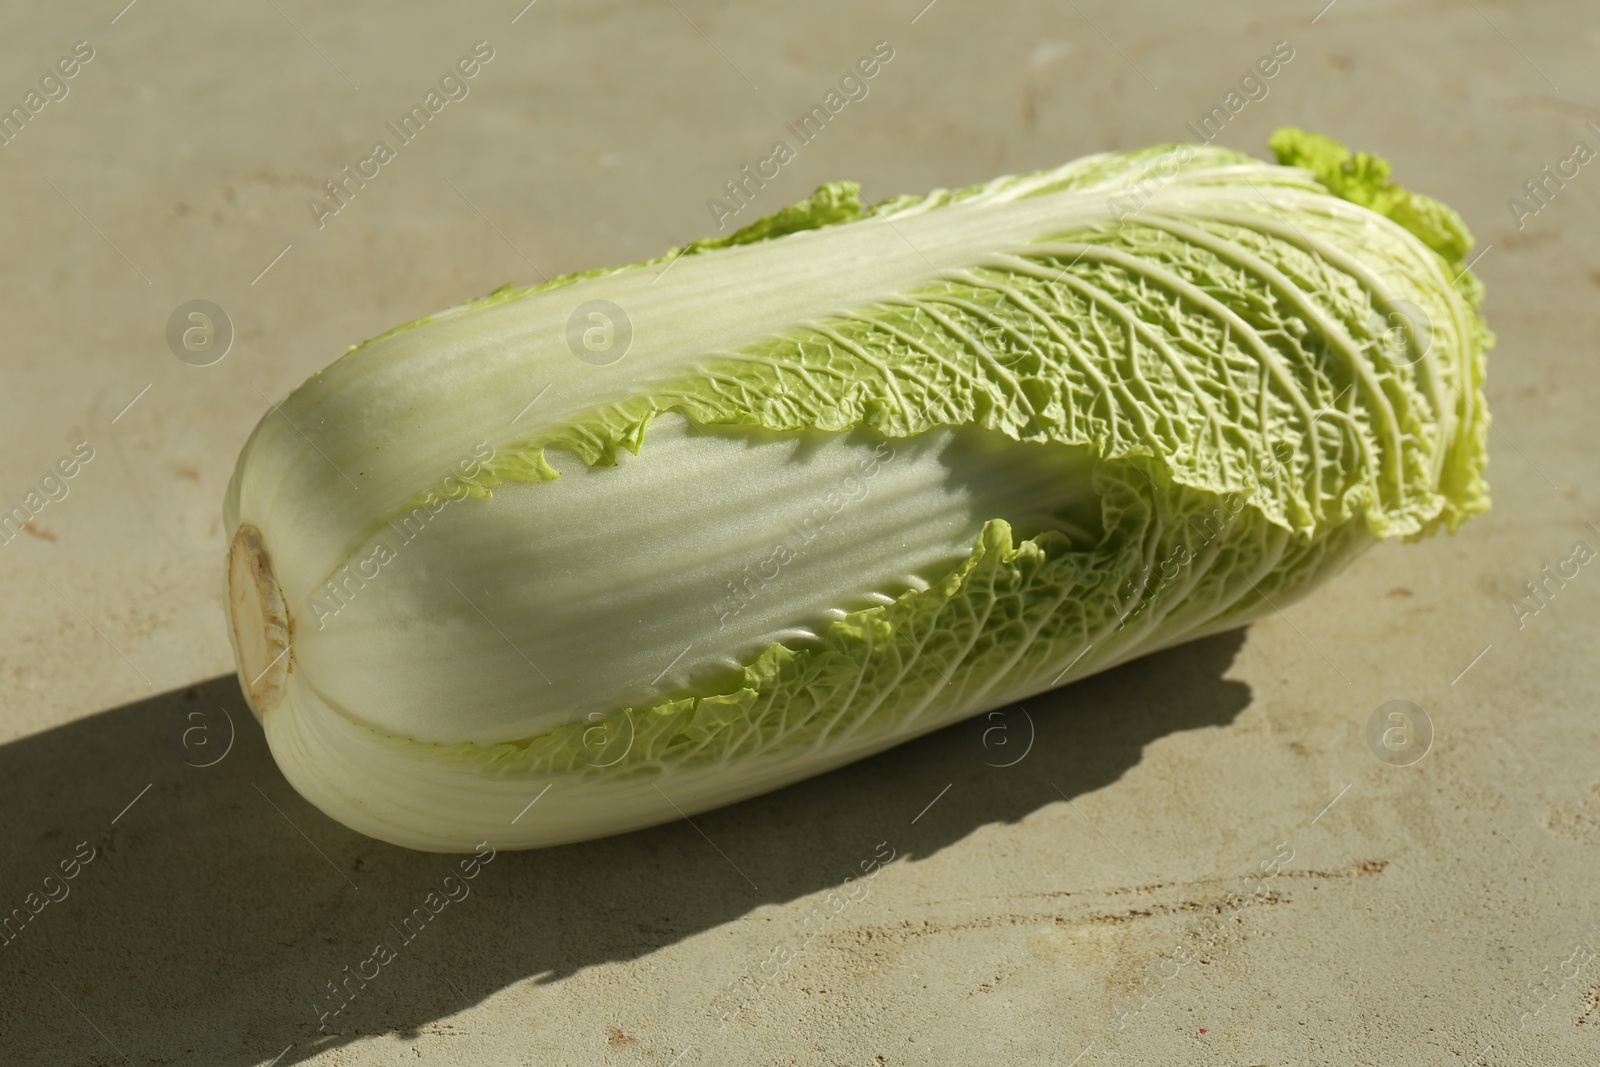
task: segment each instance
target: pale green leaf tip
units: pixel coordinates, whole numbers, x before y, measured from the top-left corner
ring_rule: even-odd
[[[1280,164],[1306,169],[1334,195],[1385,216],[1407,230],[1449,263],[1453,273],[1460,273],[1475,242],[1464,222],[1454,210],[1434,199],[1412,191],[1390,178],[1391,165],[1381,157],[1365,152],[1351,152],[1343,143],[1333,138],[1286,125],[1273,132],[1268,143]]]
[[[859,186],[856,182],[838,181],[823,184],[807,199],[785,207],[770,215],[764,216],[731,234],[721,237],[699,239],[684,247],[684,255],[762,241],[794,233],[858,220],[869,212],[859,199]]]

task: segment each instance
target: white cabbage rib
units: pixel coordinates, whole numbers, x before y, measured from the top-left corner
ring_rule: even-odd
[[[276,588],[229,604],[283,603],[290,640],[264,683],[248,660],[277,648],[234,618],[243,678],[285,776],[329,814],[378,838],[434,850],[545,845],[644,826],[767,790],[1122,660],[1241,623],[1303,594],[1380,536],[1421,536],[1484,508],[1483,328],[1464,228],[1448,209],[1392,185],[1381,163],[1293,130],[1273,147],[1311,169],[1264,165],[1222,149],[1175,147],[1087,158],[1056,170],[861,209],[851,186],[835,186],[728,239],[698,243],[674,258],[501,294],[425,319],[356,348],[267,413],[242,454],[225,506],[229,532],[263,548]],[[624,309],[634,340],[621,362],[594,367],[567,350],[567,318],[597,298]],[[441,506],[442,479],[471,461],[470,497]]]
[[[695,432],[680,415],[653,423],[640,452],[611,467],[589,468],[570,454],[558,459],[559,481],[496,487],[493,497],[447,508],[405,542],[406,530],[387,524],[355,553],[369,559],[381,540],[395,553],[370,582],[344,584],[345,604],[320,625],[302,623],[294,654],[321,698],[348,718],[384,732],[437,743],[510,741],[583,720],[587,712],[648,703],[731,669],[778,640],[805,647],[824,624],[942,577],[966,556],[986,521],[1000,516],[1030,534],[1049,528],[1072,531],[1086,548],[1091,537],[1069,517],[1093,504],[1088,461],[1080,449],[982,440],[982,432],[939,430],[897,441],[842,434],[785,435]],[[441,584],[457,602],[441,612]]]

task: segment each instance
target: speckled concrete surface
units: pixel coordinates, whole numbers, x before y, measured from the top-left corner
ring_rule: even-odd
[[[93,451],[25,535],[0,548],[0,891],[9,910],[51,884],[54,898],[0,950],[0,1061],[9,1064],[1217,1064],[1579,1065],[1600,1062],[1600,772],[1596,707],[1600,580],[1582,567],[1536,615],[1507,604],[1580,541],[1600,545],[1595,354],[1600,173],[1587,164],[1537,202],[1522,187],[1600,139],[1600,12],[1580,2],[1295,3],[722,4],[711,2],[393,4],[321,8],[299,0],[226,5],[112,2],[0,10],[0,101],[10,107],[86,40],[50,99],[0,152],[0,499],[19,501],[78,446]],[[1492,325],[1493,511],[1453,537],[1376,550],[1285,616],[1148,659],[778,793],[678,825],[538,854],[501,854],[337,1016],[329,992],[452,867],[356,836],[301,802],[278,774],[232,680],[220,608],[222,490],[243,437],[275,398],[357,340],[511,280],[642,258],[715,228],[705,202],[881,39],[895,51],[870,87],[762,193],[751,214],[797,200],[823,179],[856,178],[873,199],[1052,164],[1092,151],[1176,140],[1280,40],[1294,56],[1219,139],[1261,155],[1271,127],[1292,121],[1388,156],[1403,180],[1458,207],[1478,233]],[[469,87],[320,229],[306,203],[480,40],[494,51]],[[1436,731],[1431,753],[1406,769],[1375,760],[1363,736],[1373,709],[1394,698],[1418,703]],[[220,363],[188,366],[167,349],[168,316],[192,298],[224,307],[235,335]],[[847,872],[877,859],[864,892],[836,893]]]

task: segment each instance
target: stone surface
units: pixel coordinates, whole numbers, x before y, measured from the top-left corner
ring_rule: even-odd
[[[0,950],[0,1060],[8,1064],[1173,1064],[1587,1065],[1600,1059],[1600,929],[1589,905],[1600,874],[1600,724],[1596,718],[1600,580],[1585,568],[1538,612],[1518,618],[1507,603],[1582,540],[1600,545],[1595,355],[1598,177],[1590,165],[1517,217],[1506,202],[1583,142],[1600,147],[1599,12],[1574,0],[1540,4],[1230,3],[885,3],[518,3],[229,6],[114,2],[97,10],[12,4],[0,19],[0,101],[10,107],[81,39],[94,54],[1,152],[0,496],[8,508],[86,441],[68,491],[0,552],[0,908],[56,896]],[[1456,206],[1477,232],[1498,346],[1491,359],[1493,511],[1452,538],[1381,547],[1310,599],[1249,629],[1165,653],[775,794],[673,826],[543,853],[499,855],[336,1016],[330,993],[455,867],[450,858],[409,853],[355,836],[300,801],[278,774],[240,697],[224,628],[222,494],[240,445],[274,399],[358,340],[509,281],[643,258],[716,228],[707,204],[881,39],[895,56],[736,222],[803,197],[821,180],[857,178],[870,198],[970,182],[1095,152],[1178,139],[1280,40],[1294,56],[1221,133],[1221,142],[1260,154],[1273,126],[1293,122],[1388,156],[1403,180]],[[494,50],[469,87],[320,227],[306,204],[481,39]],[[1416,702],[1436,731],[1426,759],[1401,769],[1377,761],[1365,740],[1372,711],[1395,698]],[[226,309],[232,348],[177,349],[166,338],[175,308],[200,298]],[[846,874],[892,852],[862,894],[837,895]]]

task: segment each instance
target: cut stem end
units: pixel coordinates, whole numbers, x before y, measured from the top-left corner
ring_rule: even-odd
[[[244,691],[253,712],[260,717],[271,711],[284,697],[292,656],[290,649],[290,620],[258,528],[241,524],[230,546],[228,568],[228,603],[234,644]]]

